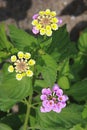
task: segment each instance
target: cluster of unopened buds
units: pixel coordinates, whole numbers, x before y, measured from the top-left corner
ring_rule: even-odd
[[[60,87],[56,84],[55,84],[52,89],[52,91],[50,88],[46,88],[42,89],[42,93],[41,97],[40,97],[42,101],[42,105],[40,109],[40,111],[45,113],[46,112],[54,111],[55,112],[60,113],[63,108],[66,107],[66,101],[68,100],[68,96],[63,94],[63,90],[59,88]]]
[[[31,59],[31,54],[29,53],[24,53],[21,51],[19,52],[18,52],[17,56],[15,55],[11,56],[11,58],[12,66],[11,64],[8,68],[8,71],[12,73],[13,72],[15,71],[17,74],[16,73],[16,78],[17,80],[21,80],[24,76],[32,77],[33,75],[32,66],[35,65],[35,60],[33,59]]]
[[[33,20],[32,23],[33,27],[32,31],[35,35],[36,34],[40,33],[40,35],[44,35],[51,36],[52,35],[52,31],[55,30],[57,30],[60,24],[62,24],[62,19],[57,17],[56,12],[54,11],[50,11],[50,9],[46,9],[46,11],[41,11],[37,14],[34,14],[33,18],[32,16]]]

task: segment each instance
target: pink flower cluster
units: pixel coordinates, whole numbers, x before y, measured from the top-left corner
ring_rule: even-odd
[[[40,107],[40,111],[46,113],[44,112],[49,112],[53,110],[55,112],[60,113],[62,109],[62,108],[66,107],[66,101],[68,100],[68,96],[63,94],[63,90],[59,88],[60,87],[56,84],[55,84],[52,89],[52,91],[50,88],[46,88],[42,89],[42,94],[40,98],[42,101],[42,106]]]

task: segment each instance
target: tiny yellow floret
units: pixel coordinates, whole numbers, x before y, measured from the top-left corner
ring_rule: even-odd
[[[31,55],[30,53],[25,53],[24,56],[25,59],[30,59]]]
[[[45,13],[45,11],[41,11],[40,10],[39,15],[44,15]]]
[[[17,59],[18,58],[14,55],[12,56],[11,57],[11,62],[15,62]]]
[[[41,29],[41,24],[37,24],[36,27],[37,30]]]
[[[54,17],[55,18],[52,18],[51,22],[56,23],[58,22],[58,18]]]
[[[31,66],[35,65],[35,60],[31,59],[28,61],[29,66],[30,65]]]
[[[47,36],[51,36],[52,35],[52,31],[51,30],[47,30],[46,33]]]
[[[32,77],[33,76],[33,72],[31,70],[27,70],[26,73],[26,74],[28,77]]]
[[[52,11],[51,14],[52,16],[56,16],[56,12],[54,11]]]
[[[51,28],[54,30],[57,30],[58,29],[58,25],[56,24],[51,24]]]
[[[51,11],[50,13],[50,9],[46,9],[45,13],[46,15],[50,15]]]
[[[42,28],[41,27],[40,34],[42,35],[46,34],[46,29]]]
[[[24,58],[24,54],[21,50],[19,53],[18,51],[18,58],[20,59]]]
[[[32,22],[32,26],[33,24],[34,26],[38,24],[38,20],[33,20]]]
[[[13,72],[14,70],[14,68],[11,64],[8,68],[9,73],[10,72]]]
[[[51,30],[51,26],[47,25],[49,26],[46,26],[46,31],[47,31]]]
[[[21,80],[22,78],[22,74],[16,74],[16,78],[17,80]]]

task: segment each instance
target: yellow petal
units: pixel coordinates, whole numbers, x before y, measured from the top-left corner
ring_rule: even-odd
[[[41,30],[40,28],[40,33],[41,35],[45,35],[46,31],[43,27]]]
[[[18,58],[20,59],[24,58],[24,54],[21,50],[19,53],[18,51]]]
[[[44,15],[45,13],[45,11],[41,11],[40,10],[39,15]]]
[[[30,65],[31,66],[35,65],[35,60],[31,59],[28,61],[29,66]]]
[[[58,20],[55,16],[54,18],[52,18],[51,22],[56,23],[58,22]]]
[[[27,70],[26,73],[26,74],[28,77],[32,77],[33,76],[33,72],[31,70]]]
[[[11,64],[8,68],[9,73],[10,72],[13,72],[14,70],[14,68]]]
[[[15,62],[17,59],[18,58],[14,55],[12,56],[11,57],[11,62]]]
[[[51,26],[47,25],[49,26],[46,26],[46,31],[49,30],[47,31],[51,30]]]
[[[32,26],[33,24],[34,26],[38,24],[38,20],[33,20],[32,22]]]
[[[53,35],[52,34],[52,32],[53,31],[50,30],[46,31],[46,35],[49,36]]]
[[[52,11],[51,14],[52,16],[56,16],[56,12],[54,11]]]
[[[16,78],[17,80],[21,80],[22,78],[22,74],[16,74]]]
[[[51,28],[54,30],[57,30],[58,29],[58,25],[56,24],[51,24]]]
[[[24,56],[25,59],[30,59],[31,55],[30,53],[25,53]]]
[[[41,24],[37,24],[36,27],[37,30],[41,29],[42,24],[41,26]]]
[[[46,15],[50,15],[51,11],[50,13],[50,9],[46,9],[45,13]]]

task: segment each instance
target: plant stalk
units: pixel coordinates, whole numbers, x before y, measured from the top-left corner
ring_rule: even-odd
[[[27,130],[28,126],[28,123],[30,111],[32,99],[32,96],[30,96],[27,102],[27,112],[26,113],[24,126],[23,130]]]

